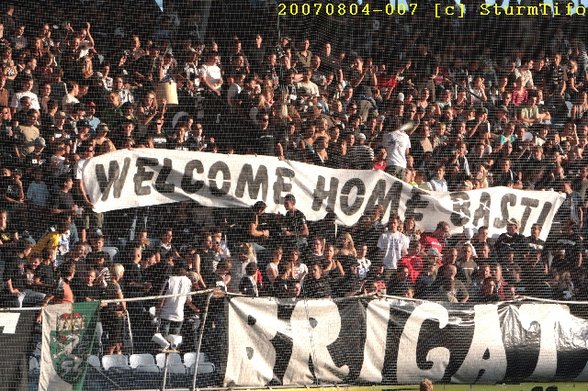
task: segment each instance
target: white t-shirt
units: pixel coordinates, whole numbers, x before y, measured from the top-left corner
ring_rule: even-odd
[[[184,320],[184,306],[189,296],[184,295],[165,299],[160,312],[160,317],[169,321],[180,322]],[[186,294],[192,291],[192,282],[185,276],[173,276],[168,279],[166,285],[167,289],[164,295]]]
[[[385,133],[383,136],[383,143],[388,152],[387,160],[387,164],[402,168],[407,168],[406,151],[411,148],[411,144],[409,136],[403,131],[396,130],[396,131]]]
[[[397,231],[393,233],[389,231],[385,231],[380,237],[377,244],[377,247],[384,252],[383,261],[385,269],[397,269],[399,261],[408,248],[409,238],[402,233]]]
[[[221,86],[222,76],[221,69],[216,65],[208,66],[210,65],[202,65],[202,76],[212,85],[219,91]]]
[[[28,91],[24,91],[20,92],[17,92],[13,97],[10,107],[19,110],[22,108],[20,104],[20,99],[24,97],[29,97],[31,100],[31,108],[35,109],[39,111],[41,110],[40,103],[38,97],[35,93]]]
[[[308,274],[308,268],[306,264],[302,263],[296,266],[294,264],[292,267],[292,275],[295,280],[299,280],[303,277]]]

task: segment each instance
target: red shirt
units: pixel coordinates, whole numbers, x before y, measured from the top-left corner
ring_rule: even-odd
[[[430,233],[423,233],[421,236],[420,242],[424,252],[427,252],[430,248],[434,248],[439,251],[439,253],[443,254],[443,246],[439,241],[433,234],[429,232]]]
[[[409,272],[408,278],[414,285],[423,268],[423,262],[422,258],[417,255],[409,256],[407,255],[400,260],[400,265],[408,268]]]

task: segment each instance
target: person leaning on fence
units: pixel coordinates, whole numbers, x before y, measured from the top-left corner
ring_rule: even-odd
[[[60,265],[59,270],[60,278],[53,291],[45,296],[42,306],[44,309],[49,303],[58,304],[68,303],[73,304],[74,302],[74,296],[70,284],[75,275],[76,269],[76,264],[69,262],[71,263],[64,263]],[[37,317],[37,322],[40,323],[42,319],[42,310]]]
[[[160,319],[160,331],[164,337],[170,334],[176,335],[180,335],[184,320],[184,308],[186,304],[193,312],[198,313],[199,309],[192,303],[192,296],[188,295],[192,290],[192,281],[186,275],[186,271],[183,265],[177,264],[173,267],[172,274],[167,281],[161,292],[162,295],[174,295],[174,297],[165,298],[160,300],[156,309],[156,317]]]

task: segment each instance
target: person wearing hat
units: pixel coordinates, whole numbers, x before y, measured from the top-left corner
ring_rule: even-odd
[[[507,222],[506,228],[507,230],[506,232],[501,234],[496,240],[494,248],[500,256],[503,256],[508,249],[513,249],[516,254],[523,254],[526,246],[526,239],[523,235],[519,233],[520,225],[520,221],[515,218],[510,218]]]
[[[359,133],[356,138],[357,143],[352,146],[348,152],[347,159],[349,163],[351,169],[357,169],[368,170],[372,169],[374,157],[374,152],[372,148],[367,144],[367,136],[363,133]]]
[[[110,131],[108,124],[102,123],[97,127],[97,133],[96,137],[92,140],[92,144],[95,149],[95,154],[98,155],[110,151],[116,150],[114,145],[108,136]]]

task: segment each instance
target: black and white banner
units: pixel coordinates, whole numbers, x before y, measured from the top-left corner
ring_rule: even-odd
[[[2,390],[28,390],[28,355],[32,350],[31,346],[33,333],[37,311],[25,310],[11,310],[4,312],[0,312],[0,383]]]
[[[402,218],[413,216],[422,230],[433,230],[438,222],[444,220],[452,225],[453,233],[460,233],[465,228],[476,228],[484,225],[489,227],[491,236],[504,232],[508,218],[516,218],[522,222],[521,233],[529,236],[531,224],[536,223],[543,225],[542,238],[546,238],[554,215],[565,197],[555,192],[524,191],[501,187],[463,192],[444,193],[424,192],[381,171],[341,170],[326,168],[293,161],[281,161],[274,157],[233,155],[154,149],[118,150],[90,159],[83,169],[83,180],[96,212],[177,202],[191,199],[207,207],[247,207],[262,199],[268,205],[267,212],[284,213],[283,198],[289,192],[296,196],[297,206],[310,221],[324,218],[328,206],[335,211],[339,223],[349,226],[355,224],[364,212],[380,204],[385,210],[385,222],[390,213],[398,213]]]
[[[555,304],[514,303],[474,305],[456,305],[386,299],[313,300],[290,302],[261,298],[232,298],[228,305],[228,352],[224,382],[225,386],[263,387],[269,385],[298,386],[316,384],[417,384],[425,377],[437,382],[470,384],[479,383],[516,383],[536,381],[588,381],[588,321],[572,314],[567,306]]]

